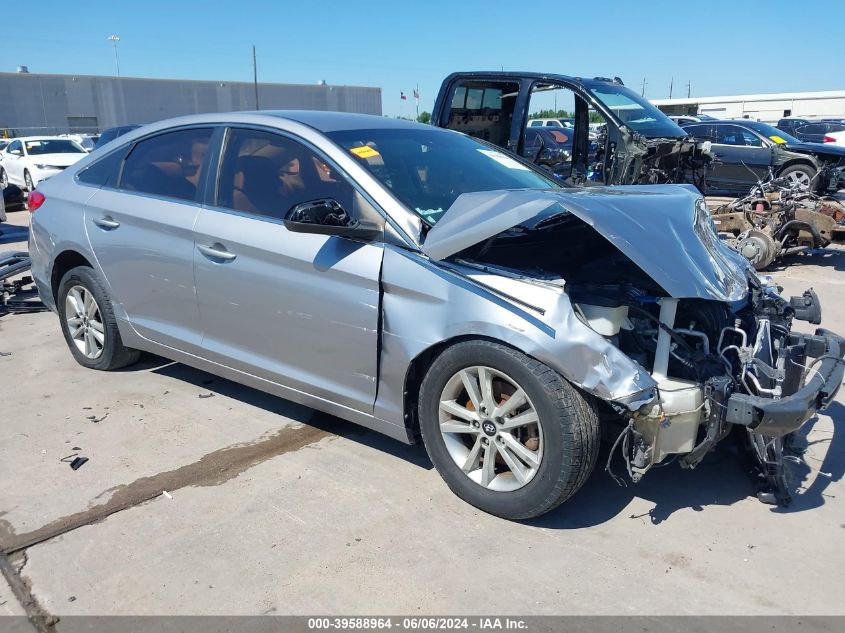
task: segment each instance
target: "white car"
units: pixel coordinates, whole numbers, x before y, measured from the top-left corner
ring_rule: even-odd
[[[81,146],[89,153],[95,148],[96,142],[99,137],[98,135],[93,135],[84,133],[82,134],[61,134],[60,137],[72,140]]]
[[[830,144],[838,146],[845,146],[845,131],[841,131],[837,132],[829,132],[825,134],[824,145]],[[827,140],[832,139],[834,140]]]
[[[2,152],[2,161],[0,161],[0,188],[10,183],[23,187],[31,192],[44,179],[56,174],[85,157],[87,153],[84,148],[74,141],[66,138],[43,136],[45,137],[22,137],[13,139]]]
[[[567,118],[539,118],[537,119],[529,119],[527,125],[529,127],[547,127],[570,128],[574,128],[574,120]]]

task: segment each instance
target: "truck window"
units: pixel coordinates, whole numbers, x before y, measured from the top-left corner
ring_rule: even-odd
[[[509,148],[514,107],[519,90],[519,83],[500,81],[464,81],[456,87],[452,98],[447,127],[487,141],[504,148]]]

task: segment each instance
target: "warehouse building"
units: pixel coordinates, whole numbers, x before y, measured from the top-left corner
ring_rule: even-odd
[[[31,134],[53,134],[69,132],[95,132],[110,127],[134,123],[143,124],[179,115],[256,109],[256,88],[252,82],[173,80],[165,79],[43,74],[24,72],[0,73],[0,136],[15,136]],[[381,115],[381,89],[376,87],[340,86],[321,83],[312,85],[259,83],[257,87],[257,98],[260,109],[298,109],[344,111]]]
[[[809,118],[845,117],[845,90],[836,91],[777,93],[725,96],[676,98],[651,100],[659,109],[670,115],[695,115],[702,114],[722,119],[748,118],[770,123],[775,123],[782,118],[789,116]]]

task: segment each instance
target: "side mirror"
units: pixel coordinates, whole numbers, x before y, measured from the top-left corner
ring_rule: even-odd
[[[12,149],[14,150],[10,150],[10,153],[17,156],[21,156],[23,155],[23,151],[20,149]]]
[[[287,229],[293,232],[349,237],[363,239],[370,239],[379,235],[381,231],[377,225],[360,221],[352,218],[338,202],[329,198],[302,203],[293,207],[286,215],[284,219],[284,224]]]

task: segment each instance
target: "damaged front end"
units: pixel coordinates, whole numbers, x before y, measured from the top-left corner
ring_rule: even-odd
[[[584,337],[569,321],[591,329],[598,337],[592,347],[608,346],[625,356],[625,362],[607,367],[608,384],[624,386],[629,373],[637,373],[636,388],[611,394],[572,378],[588,374],[567,356],[543,359],[582,389],[607,403],[608,419],[622,424],[610,457],[621,451],[630,480],[639,481],[653,466],[677,457],[684,468],[694,468],[733,428],[744,427],[765,483],[760,499],[783,504],[790,500],[783,469],[783,439],[834,398],[845,372],[845,339],[819,328],[813,336],[791,332],[794,318],[820,324],[820,306],[813,290],[785,301],[769,283],[761,281],[743,258],[720,242],[701,197],[689,186],[655,186],[543,191],[525,190],[463,194],[428,233],[422,250],[431,258],[471,276],[514,278],[528,283],[557,284],[565,292],[567,314],[546,315],[558,338]],[[596,354],[607,363],[608,353]]]
[[[606,130],[599,140],[599,150],[596,155],[596,162],[589,174],[590,179],[609,184],[625,184],[642,185],[684,183],[693,183],[701,189],[705,184],[707,168],[713,158],[708,141],[701,142],[689,137],[662,137],[650,138],[631,132],[623,127],[613,127]]]

